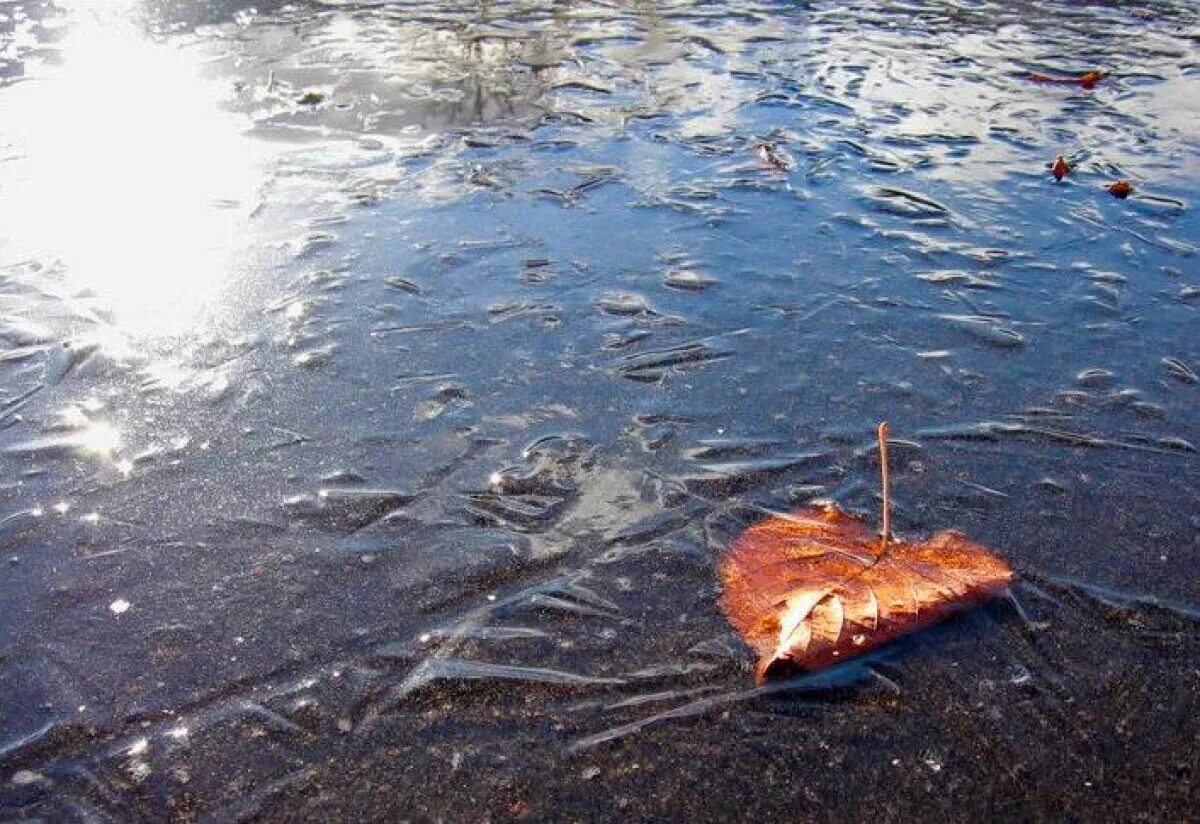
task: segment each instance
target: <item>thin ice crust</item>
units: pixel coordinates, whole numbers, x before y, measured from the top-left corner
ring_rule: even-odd
[[[718,567],[724,590],[719,606],[733,626],[757,654],[756,679],[760,682],[771,676],[794,670],[815,670],[873,649],[891,640],[983,603],[1008,586],[1013,571],[1001,558],[957,532],[944,531],[920,542],[890,542],[884,550],[879,537],[862,521],[833,507],[801,509],[789,516],[772,516],[743,531]]]

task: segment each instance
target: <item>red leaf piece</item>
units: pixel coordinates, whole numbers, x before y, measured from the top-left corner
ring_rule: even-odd
[[[1026,79],[1030,82],[1046,84],[1071,85],[1076,85],[1086,90],[1091,90],[1108,75],[1104,71],[1090,70],[1076,77],[1054,77],[1036,73],[1027,74]]]
[[[1131,194],[1133,187],[1131,183],[1127,180],[1118,180],[1110,185],[1107,190],[1112,195],[1120,199],[1125,199]]]
[[[1051,171],[1056,181],[1061,181],[1070,172],[1071,168],[1064,157],[1063,155],[1058,155],[1051,168]]]
[[[756,681],[760,681],[795,670],[815,670],[846,659],[986,601],[1009,585],[1013,571],[1003,560],[958,532],[942,531],[925,541],[884,541],[863,522],[831,505],[768,518],[744,530],[719,566],[723,589],[720,606],[727,619],[757,654]]]

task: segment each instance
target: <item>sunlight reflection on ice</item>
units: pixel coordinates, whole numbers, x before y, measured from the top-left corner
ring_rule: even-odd
[[[109,457],[121,447],[121,439],[119,431],[110,424],[101,421],[93,423],[81,432],[79,438],[79,449],[86,454],[102,457]]]
[[[61,422],[53,434],[15,443],[4,450],[9,454],[39,456],[70,455],[96,459],[109,463],[126,476],[132,472],[133,464],[119,456],[123,444],[120,430],[107,421],[77,420],[78,410],[73,407],[64,411]],[[54,508],[63,513],[70,505],[62,504]],[[65,429],[67,434],[58,434]]]
[[[257,169],[254,145],[240,135],[237,120],[220,112],[221,86],[198,76],[200,54],[147,40],[122,0],[78,0],[70,5],[72,28],[62,44],[63,65],[11,91],[0,105],[0,116],[19,155],[4,168],[7,193],[0,203],[0,222],[14,255],[62,259],[77,286],[93,291],[113,309],[121,331],[135,335],[175,333],[186,330],[200,308],[219,297],[229,263],[229,251],[255,192]],[[38,106],[21,105],[22,94],[37,95]],[[4,116],[4,105],[35,116]]]

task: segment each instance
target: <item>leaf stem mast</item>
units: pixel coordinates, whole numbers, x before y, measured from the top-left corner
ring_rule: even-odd
[[[877,433],[881,467],[882,501],[881,551],[886,548],[890,538],[890,498],[887,443],[889,427],[887,422],[883,422],[878,425]]]

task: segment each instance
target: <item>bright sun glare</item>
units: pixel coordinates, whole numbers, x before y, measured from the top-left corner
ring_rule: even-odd
[[[219,107],[226,88],[199,75],[202,54],[170,44],[156,43],[138,29],[135,12],[126,0],[78,0],[69,4],[71,27],[61,46],[62,64],[6,91],[0,118],[18,157],[0,169],[0,245],[7,241],[6,257],[63,261],[73,282],[111,306],[121,330],[136,335],[177,333],[186,330],[200,308],[218,298],[232,259],[231,252],[258,182],[252,142],[241,135],[238,121]]]

